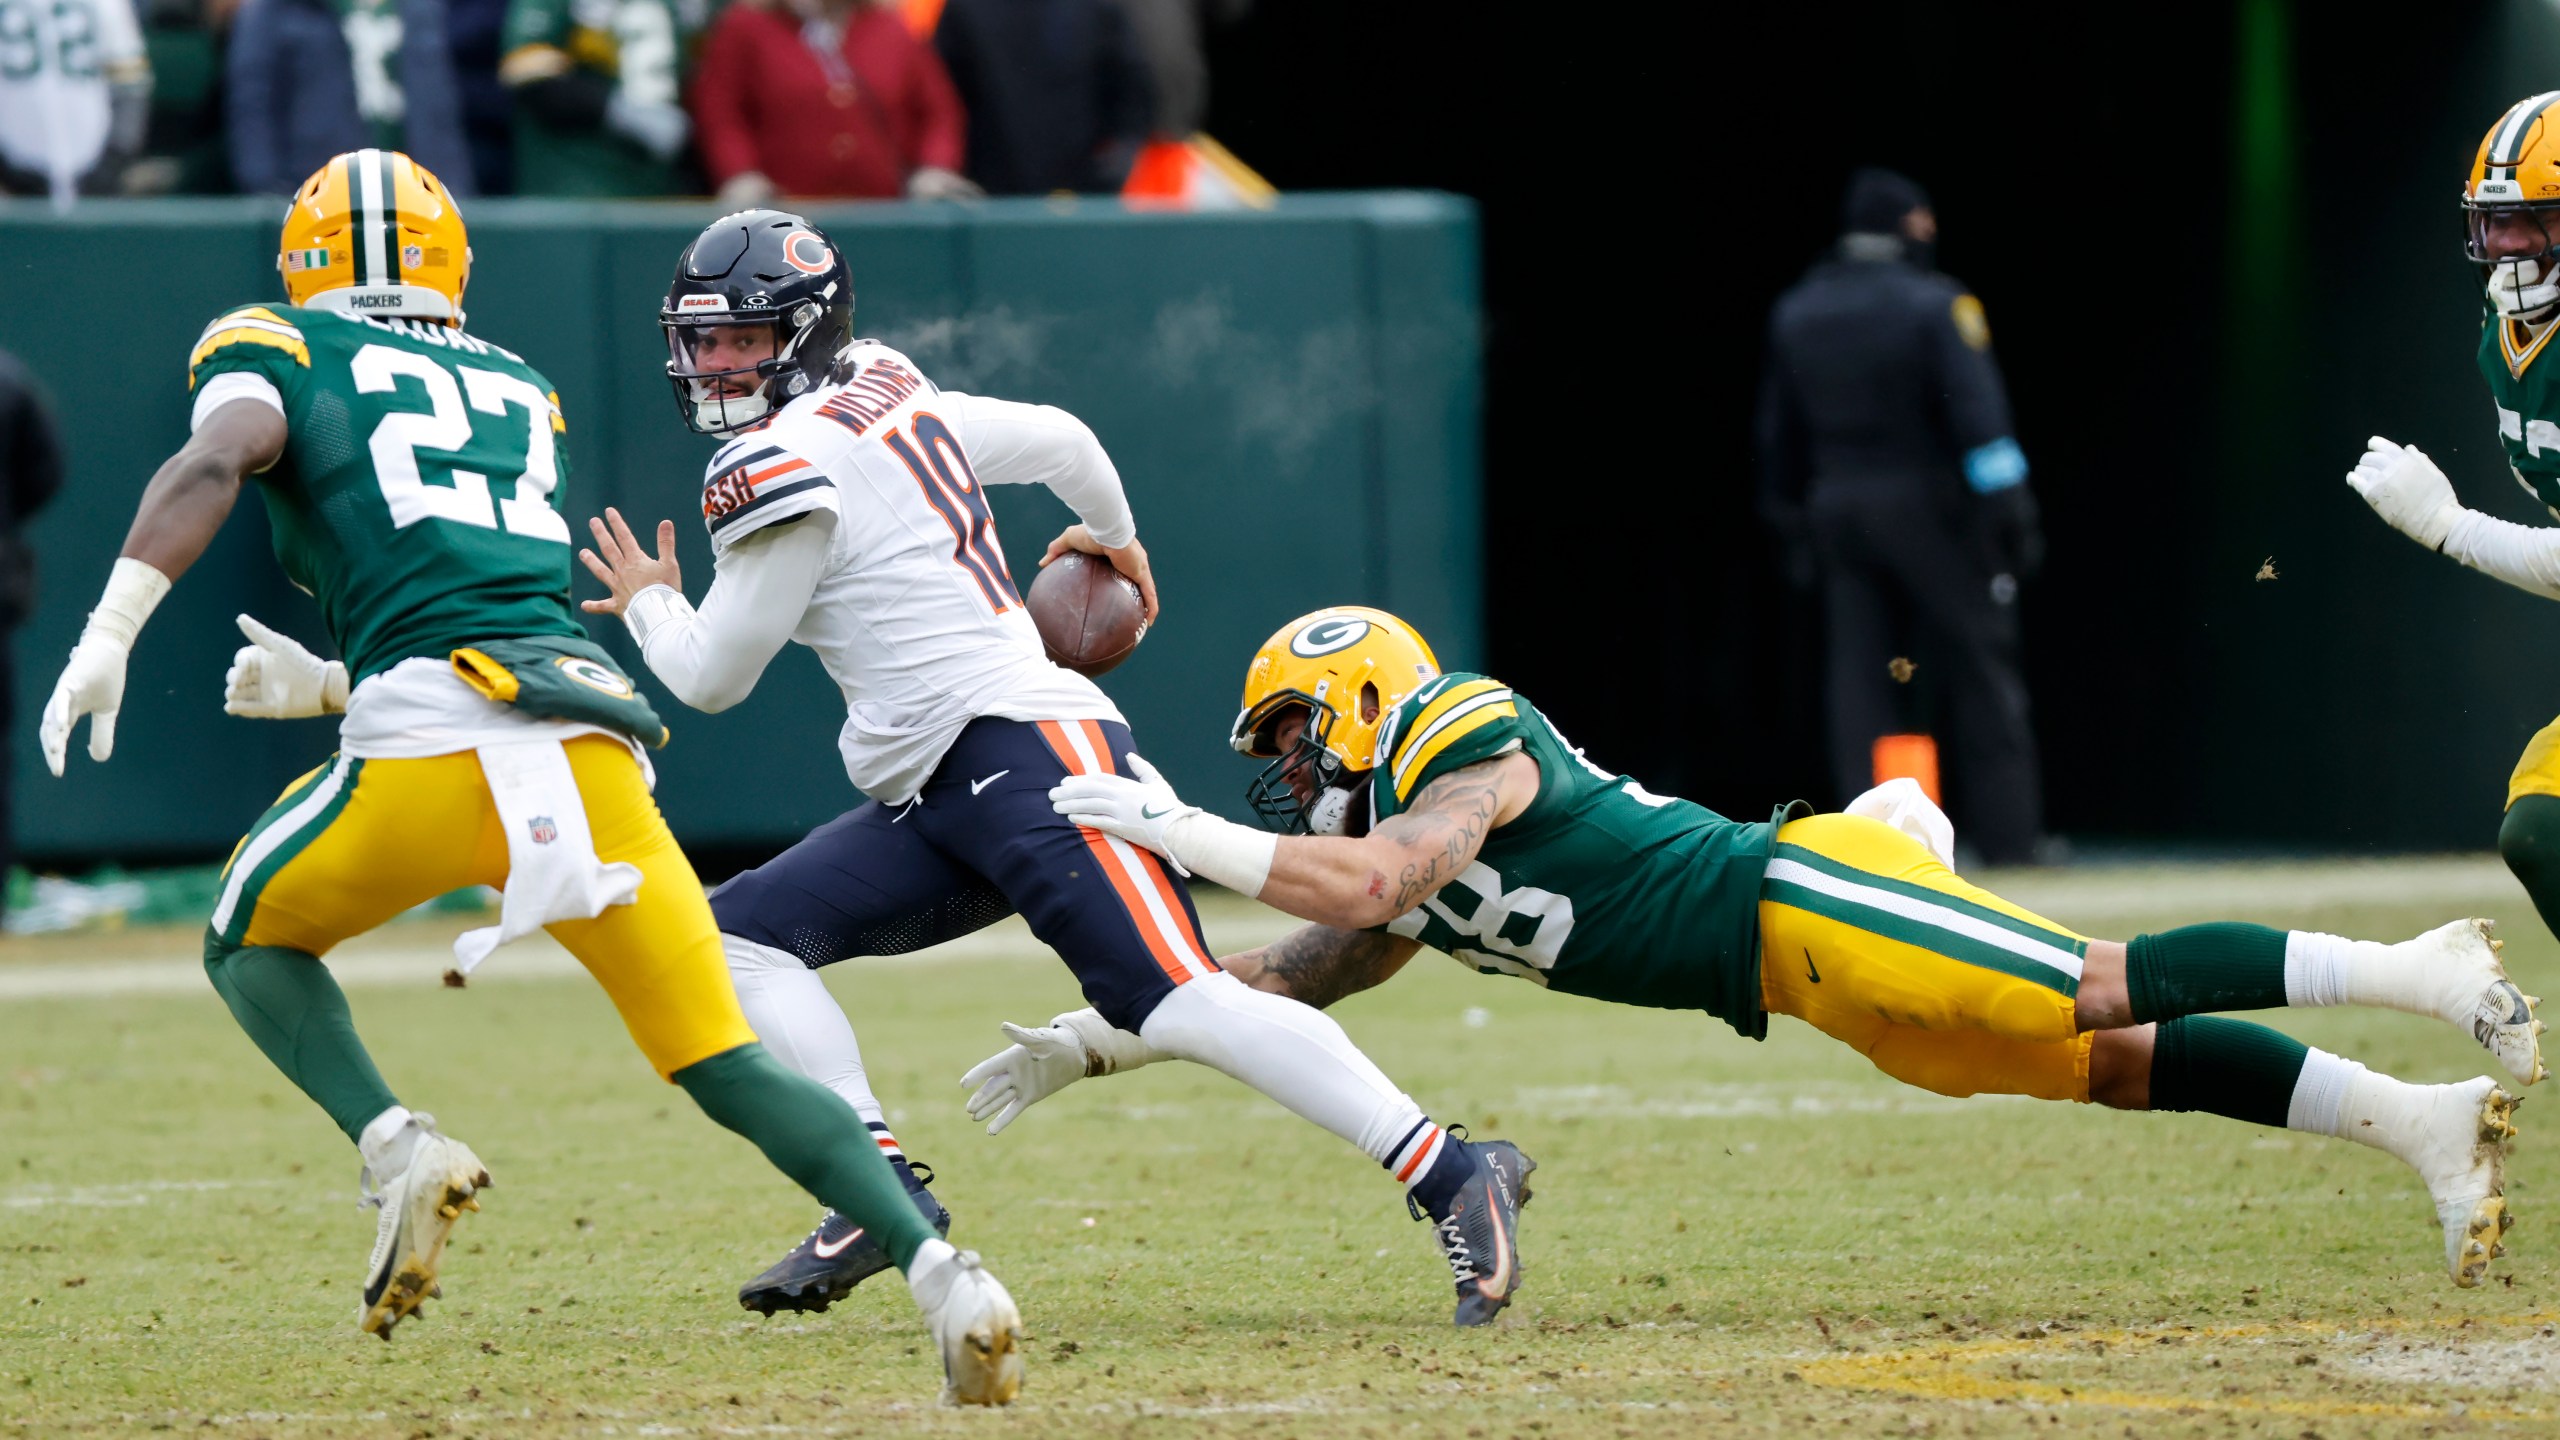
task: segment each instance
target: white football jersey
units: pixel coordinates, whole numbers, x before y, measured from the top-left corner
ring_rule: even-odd
[[[830,549],[792,639],[815,651],[842,692],[849,712],[839,742],[850,779],[865,793],[896,804],[914,796],[967,723],[984,715],[1017,720],[1123,718],[1093,681],[1051,663],[1005,562],[982,485],[1048,482],[1111,544],[1130,536],[1105,534],[1089,498],[1107,480],[1109,504],[1127,525],[1116,474],[1082,423],[1054,409],[940,391],[903,354],[866,340],[850,352],[856,368],[850,380],[799,397],[768,423],[725,444],[708,465],[702,512],[720,566],[748,563],[737,542],[776,522],[822,510],[835,514]]]
[[[108,145],[111,117],[110,80],[144,73],[144,49],[131,0],[56,0],[52,3],[12,7],[20,23],[15,27],[0,26],[0,153],[15,167],[49,179],[57,203],[69,203],[76,181],[98,163]]]

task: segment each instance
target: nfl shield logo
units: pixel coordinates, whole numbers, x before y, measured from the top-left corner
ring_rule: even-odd
[[[401,252],[401,263],[405,269],[415,269],[423,264],[423,251],[420,246],[413,244],[404,246]]]
[[[558,837],[558,831],[554,818],[547,816],[529,817],[528,828],[533,843],[546,845],[554,842]]]

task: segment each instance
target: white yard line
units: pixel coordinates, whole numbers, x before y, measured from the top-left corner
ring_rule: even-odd
[[[199,955],[184,952],[133,958],[0,964],[0,1007],[19,1001],[159,994],[212,994]],[[332,974],[345,988],[436,987],[454,963],[449,927],[418,922],[350,941],[327,959]],[[1019,918],[1012,918],[947,944],[897,957],[864,958],[848,965],[922,965],[1012,960],[1057,963]],[[584,967],[547,935],[536,935],[499,950],[471,974],[471,986],[582,977]],[[1267,943],[1295,923],[1264,907],[1221,897],[1205,908],[1203,922],[1214,952],[1227,952]],[[154,932],[136,950],[192,949],[192,938]]]

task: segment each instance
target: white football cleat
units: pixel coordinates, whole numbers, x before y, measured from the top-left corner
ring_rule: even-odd
[[[1022,1327],[1017,1307],[1004,1286],[985,1270],[976,1252],[957,1250],[946,1241],[932,1240],[918,1253],[907,1274],[910,1286],[940,1349],[946,1374],[945,1402],[993,1406],[1010,1403],[1020,1391],[1024,1367]]]
[[[417,1312],[426,1299],[441,1292],[436,1278],[443,1249],[462,1212],[481,1208],[475,1192],[494,1183],[484,1165],[466,1145],[439,1134],[430,1115],[418,1114],[409,1117],[418,1130],[407,1164],[400,1172],[378,1181],[368,1167],[362,1178],[364,1203],[381,1208],[376,1241],[368,1266],[359,1317],[359,1329],[388,1341],[398,1322]]]
[[[2416,1168],[2427,1185],[2444,1234],[2446,1263],[2456,1286],[2468,1288],[2480,1284],[2491,1261],[2504,1255],[2503,1235],[2513,1222],[2503,1195],[2503,1164],[2516,1129],[2511,1114],[2520,1103],[2486,1077],[2458,1084],[2396,1087],[2393,1102],[2371,1122],[2387,1128],[2388,1148]]]
[[[2485,919],[2464,919],[2444,925],[2393,948],[2411,956],[2433,984],[2436,1014],[2467,1032],[2499,1061],[2519,1085],[2532,1085],[2549,1074],[2540,1054],[2540,1036],[2547,1027],[2535,1015],[2540,999],[2524,994],[2506,975],[2497,955],[2504,945],[2494,938],[2494,923]]]

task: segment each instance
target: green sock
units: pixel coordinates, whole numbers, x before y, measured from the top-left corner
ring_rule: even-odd
[[[208,976],[239,1024],[278,1069],[324,1109],[352,1141],[357,1141],[368,1122],[398,1103],[355,1032],[346,999],[325,965],[307,952],[279,947],[222,948],[209,937],[204,958]]]
[[[2211,1016],[2196,1016],[2163,1022],[2156,1028],[2150,1078],[2150,1110],[2204,1112],[2275,1128],[2286,1128],[2295,1087],[2308,1055],[2308,1047],[2283,1033],[2251,1023]]]
[[[2138,936],[2128,946],[2126,977],[2133,1022],[2140,1024],[2207,1012],[2283,1007],[2288,1003],[2285,983],[2286,931],[2241,922],[2214,922]]]
[[[2560,935],[2560,797],[2536,794],[2518,797],[2506,812],[2498,837],[2499,850],[2509,868],[2528,892],[2547,928]]]
[[[866,1228],[903,1272],[923,1242],[937,1237],[856,1113],[831,1090],[775,1062],[760,1044],[749,1043],[688,1066],[672,1077],[715,1122],[755,1143],[775,1166],[823,1203]]]

